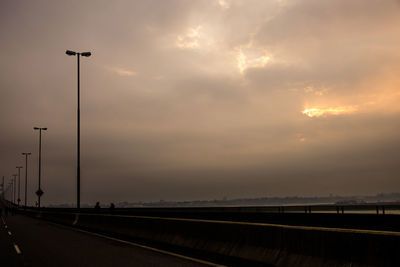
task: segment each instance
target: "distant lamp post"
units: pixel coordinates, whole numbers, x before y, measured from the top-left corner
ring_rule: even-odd
[[[25,199],[24,203],[25,209],[27,206],[27,184],[28,168],[28,156],[32,154],[29,152],[25,152],[21,154],[25,156],[25,164],[26,162],[25,167],[25,193],[24,197]]]
[[[20,169],[24,167],[20,166],[17,166],[16,168],[18,169],[18,197],[17,201],[18,205],[17,203],[18,207],[19,207],[21,199],[20,196]]]
[[[69,50],[66,50],[66,54],[70,56],[77,56],[77,209],[80,209],[80,56],[84,56],[87,57],[91,56],[91,52],[81,52],[81,53]]]
[[[9,202],[13,202],[13,179],[11,179],[11,181],[9,183],[8,190],[10,190],[10,193]]]
[[[38,127],[34,127],[34,130],[39,130],[39,152],[38,169],[38,191],[37,189],[36,194],[38,197],[38,207],[40,210],[40,201],[42,194],[43,196],[43,192],[41,189],[41,140],[42,130],[45,131],[48,129],[46,128]]]
[[[16,180],[17,174],[13,174],[13,204],[16,204]]]

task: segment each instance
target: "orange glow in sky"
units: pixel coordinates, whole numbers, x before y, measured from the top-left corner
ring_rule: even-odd
[[[340,106],[342,107],[328,108],[317,108],[319,107],[307,108],[301,112],[309,117],[318,117],[330,115],[338,115],[354,113],[358,109],[354,106]]]

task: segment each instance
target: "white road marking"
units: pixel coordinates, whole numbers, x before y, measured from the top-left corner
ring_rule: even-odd
[[[190,257],[175,253],[155,248],[135,243],[115,238],[95,233],[89,232],[79,229],[77,230],[88,233],[105,238],[119,242],[139,247],[157,252],[169,255],[188,260],[204,264],[211,266],[220,267],[224,266],[225,265],[221,265],[202,260]]]
[[[17,254],[21,254],[21,250],[19,249],[18,245],[14,243],[14,247],[17,253]]]

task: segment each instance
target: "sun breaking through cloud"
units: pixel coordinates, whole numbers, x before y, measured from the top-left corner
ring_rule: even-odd
[[[237,56],[236,54],[237,66],[238,68],[240,73],[244,73],[245,70],[249,68],[262,68],[266,66],[271,59],[271,57],[262,49],[253,48],[252,46],[247,46],[249,47],[241,47],[237,49]]]
[[[37,137],[30,129],[37,123],[50,129],[45,135],[44,187],[44,203],[73,201],[75,140],[74,89],[76,85],[76,61],[64,55],[65,49],[93,52],[93,56],[81,61],[82,93],[82,142],[85,178],[85,201],[134,201],[168,199],[216,199],[222,194],[234,197],[264,195],[347,193],[386,191],[400,187],[400,165],[395,159],[399,158],[400,84],[400,6],[398,0],[341,0],[329,1],[305,0],[220,0],[182,1],[98,0],[94,6],[90,1],[22,1],[2,0],[0,4],[1,32],[3,56],[0,62],[1,112],[2,129],[0,159],[4,166],[2,175],[12,175],[23,151],[31,150],[34,163]],[[69,11],[79,3],[72,19]]]
[[[302,111],[302,113],[309,117],[318,117],[332,115],[337,115],[350,114],[355,112],[359,109],[355,106],[340,106],[342,107],[338,107],[332,108],[333,107],[327,108],[321,108],[317,107],[307,108],[306,109]]]

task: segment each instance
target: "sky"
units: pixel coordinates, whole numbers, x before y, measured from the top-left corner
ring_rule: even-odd
[[[170,201],[291,196],[358,195],[399,192],[400,180],[400,0],[194,0],[120,0],[108,1],[0,0],[1,61],[0,67],[0,176],[5,176],[6,186],[17,171],[16,166],[25,166],[24,152],[32,152],[28,162],[28,202],[33,205],[38,184],[38,148],[39,134],[33,127],[48,127],[42,134],[42,205],[76,202],[77,83],[77,58],[65,54],[66,49],[80,52],[91,51],[92,57],[81,57],[81,203],[132,201]],[[21,169],[21,198],[26,173]]]

